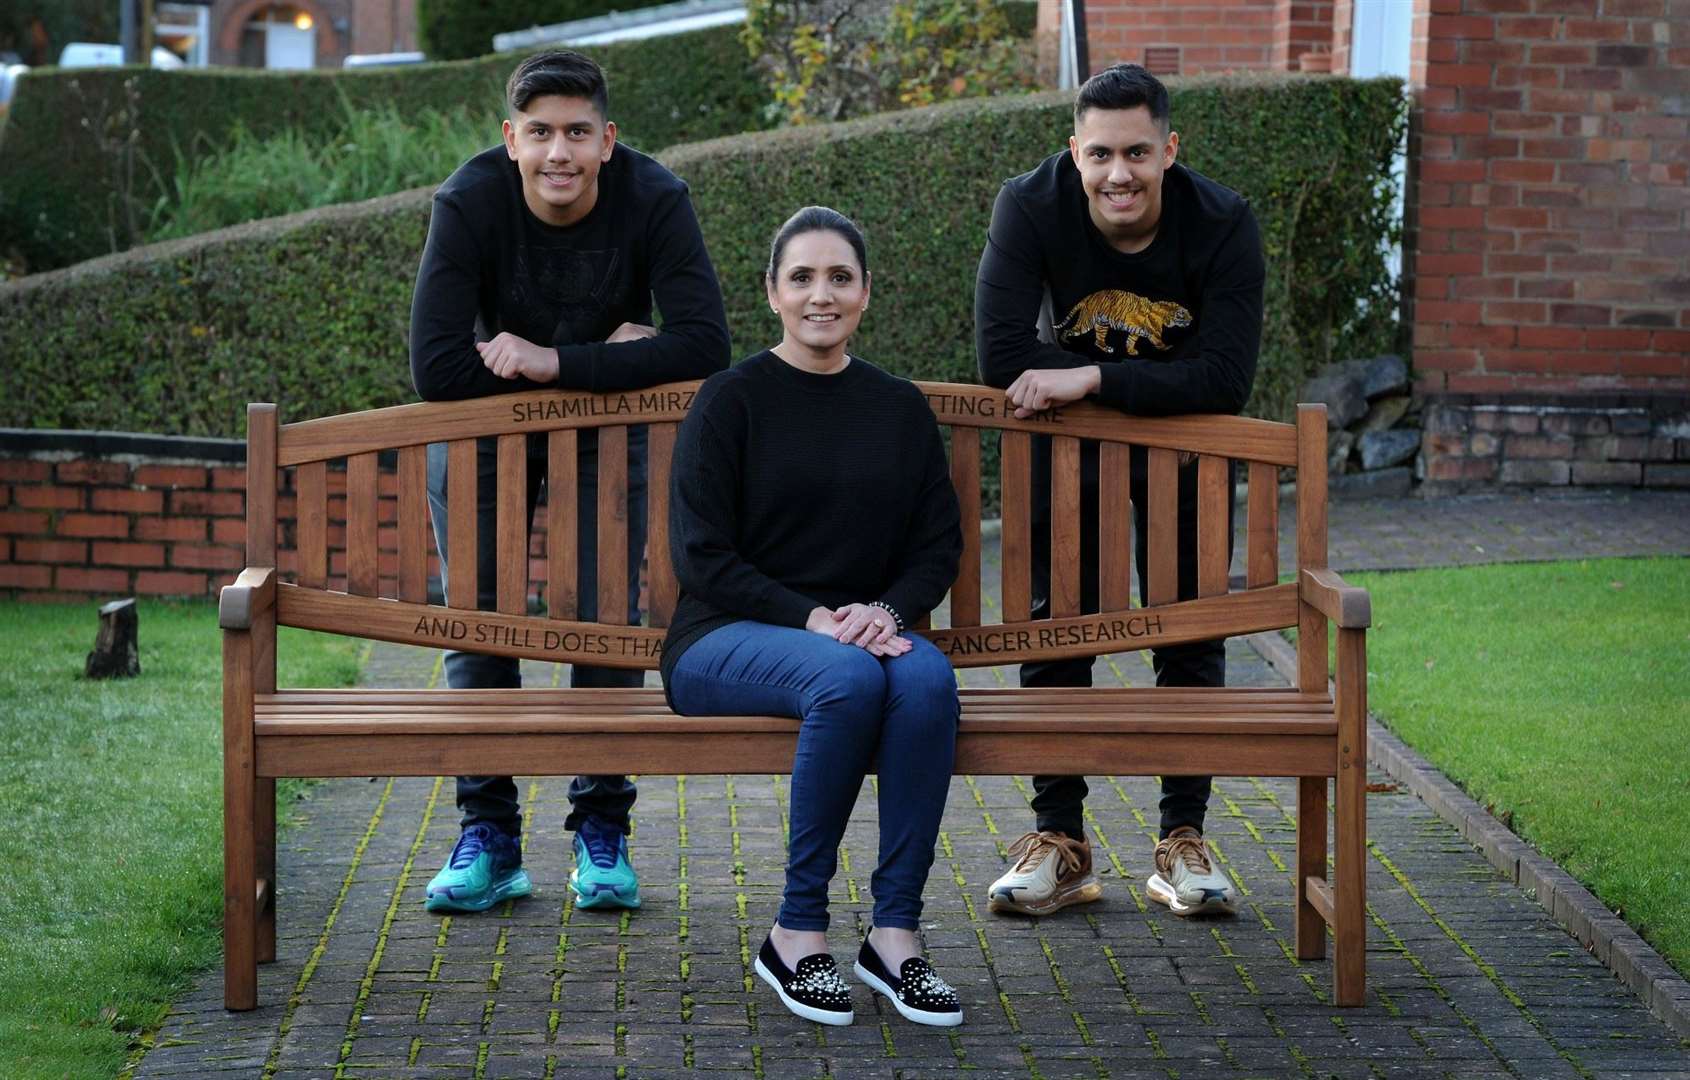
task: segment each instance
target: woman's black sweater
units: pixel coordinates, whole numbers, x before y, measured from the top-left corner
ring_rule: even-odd
[[[661,658],[665,682],[687,647],[713,629],[742,618],[801,629],[814,608],[883,601],[911,625],[940,602],[956,575],[961,548],[959,509],[935,417],[918,388],[856,357],[831,376],[804,372],[766,350],[706,380],[680,429],[673,459],[670,510],[670,550],[681,592]]]

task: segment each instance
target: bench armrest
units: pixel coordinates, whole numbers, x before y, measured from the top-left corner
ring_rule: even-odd
[[[1371,605],[1369,595],[1365,589],[1347,585],[1338,573],[1329,569],[1303,569],[1300,574],[1299,596],[1301,601],[1315,608],[1341,628],[1350,629],[1368,628],[1371,623]]]
[[[219,604],[219,626],[225,630],[251,630],[254,621],[274,606],[276,593],[274,567],[244,569],[234,583],[221,589]]]

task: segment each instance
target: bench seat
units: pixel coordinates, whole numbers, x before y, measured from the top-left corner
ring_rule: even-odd
[[[534,689],[491,691],[289,690],[255,697],[254,736],[258,776],[292,776],[308,765],[315,775],[436,775],[444,771],[546,773],[621,771],[644,773],[782,773],[790,770],[798,721],[773,717],[682,717],[670,711],[660,690]],[[1233,688],[1195,692],[1175,689],[1103,688],[1087,690],[964,689],[956,771],[997,776],[1040,771],[1140,775],[1200,766],[1228,775],[1330,775],[1337,769],[1332,747],[1337,725],[1330,697],[1287,690]]]

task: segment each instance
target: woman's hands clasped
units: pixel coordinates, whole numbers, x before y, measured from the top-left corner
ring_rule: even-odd
[[[896,657],[908,652],[913,646],[909,639],[898,634],[894,619],[885,608],[852,602],[834,610],[819,606],[811,610],[805,629],[829,636],[844,644],[858,646],[878,657]]]

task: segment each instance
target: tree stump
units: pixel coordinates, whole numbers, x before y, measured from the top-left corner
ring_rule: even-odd
[[[85,677],[93,679],[137,676],[140,672],[138,653],[138,617],[134,597],[104,604],[100,610],[100,625],[94,650],[88,654],[85,667]]]

